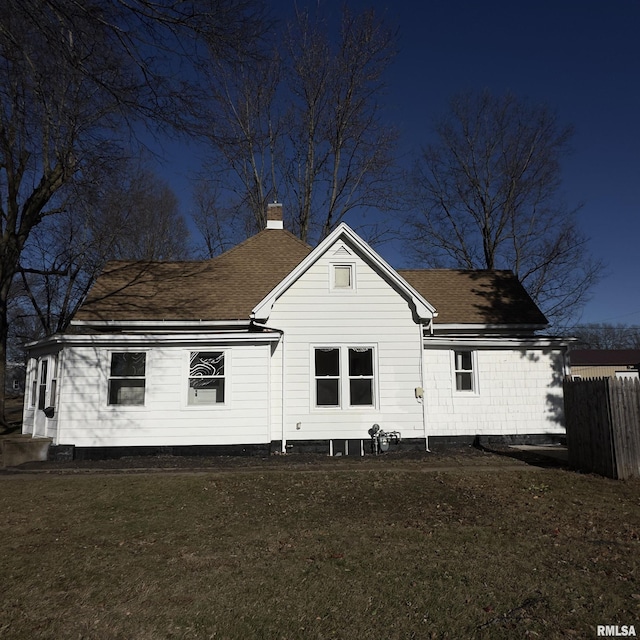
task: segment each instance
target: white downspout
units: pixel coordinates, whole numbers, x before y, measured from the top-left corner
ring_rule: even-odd
[[[285,409],[285,335],[284,330],[268,326],[268,325],[253,320],[252,324],[257,327],[271,331],[279,332],[280,336],[280,341],[282,349],[281,364],[282,362],[281,373],[281,436],[282,440],[281,449],[281,453],[286,453],[286,432]]]
[[[282,357],[282,370],[281,374],[282,378],[281,385],[281,417],[282,425],[281,423],[282,435],[282,454],[286,453],[286,431],[285,408],[285,335],[283,330],[281,333]]]
[[[426,405],[425,377],[424,379],[424,355],[423,330],[423,326],[420,322],[418,325],[419,331],[419,345],[420,367],[420,382],[422,390],[422,396],[421,400],[422,408],[423,434],[424,432],[426,452],[430,452],[427,428]]]

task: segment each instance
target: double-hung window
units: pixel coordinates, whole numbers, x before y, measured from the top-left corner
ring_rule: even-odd
[[[315,348],[315,355],[316,405],[324,407],[340,406],[341,397],[340,372],[340,348],[329,347],[331,348]]]
[[[146,352],[113,352],[111,356],[110,372],[108,394],[108,405],[123,405],[127,406],[144,405],[145,400],[146,370]]]
[[[454,367],[455,385],[456,391],[463,392],[476,392],[476,386],[474,364],[474,352],[469,350],[456,350],[453,352],[454,358]]]
[[[349,394],[351,406],[370,406],[374,404],[373,399],[374,387],[373,348],[366,347],[362,348],[355,347],[348,349],[349,377]]]
[[[199,351],[190,353],[189,372],[188,405],[213,405],[225,403],[225,353],[221,351]]]
[[[314,347],[315,407],[350,407],[373,406],[375,402],[375,383],[374,348],[369,346],[361,347],[350,346],[336,347]]]

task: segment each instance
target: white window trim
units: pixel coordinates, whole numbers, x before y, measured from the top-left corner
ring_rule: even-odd
[[[315,413],[323,413],[328,412],[333,413],[346,411],[352,413],[370,412],[379,408],[379,381],[378,348],[377,343],[331,343],[327,344],[311,344],[310,349],[310,365],[309,369],[310,377],[310,410]],[[339,404],[335,406],[327,405],[317,406],[317,395],[315,368],[315,349],[339,349]],[[349,349],[372,349],[373,369],[372,394],[373,405],[350,405],[350,398],[349,383],[350,379],[348,366],[349,360]]]
[[[186,351],[185,350],[182,380],[183,390],[181,395],[182,399],[182,407],[189,411],[217,411],[229,409],[231,406],[231,397],[232,349],[215,346],[199,345]],[[212,404],[189,404],[190,357],[192,352],[204,352],[211,351],[222,352],[224,355],[224,364],[225,372],[224,376],[225,386],[225,397],[224,402]]]
[[[28,394],[28,408],[32,410],[36,408],[37,404],[37,390],[38,382],[39,360],[34,358],[30,360],[30,362],[25,391],[25,394]]]
[[[330,290],[332,293],[343,294],[351,294],[357,291],[356,281],[357,283],[356,260],[334,260],[329,263],[329,276]],[[335,283],[335,267],[346,267],[350,268],[351,274],[351,287],[337,287]]]
[[[53,407],[57,407],[58,382],[59,376],[60,358],[60,354],[53,354],[50,358],[50,369],[51,369],[48,393],[49,397],[49,402],[47,406]]]
[[[458,396],[479,396],[479,391],[478,366],[477,350],[466,348],[459,348],[453,347],[450,352],[451,368],[452,390],[453,395]],[[456,375],[458,371],[462,372],[467,370],[458,370],[456,367],[455,356],[456,352],[467,352],[471,354],[471,365],[472,367],[471,372],[472,390],[458,390],[457,385]]]
[[[106,385],[104,385],[104,399],[103,406],[109,411],[119,412],[122,411],[142,411],[147,409],[150,389],[150,360],[151,353],[148,349],[132,348],[115,348],[107,351],[106,376]],[[119,404],[109,404],[109,383],[112,378],[111,371],[112,355],[116,353],[145,353],[145,373],[144,378],[145,384],[144,403],[139,405]],[[113,379],[121,379],[119,376]]]

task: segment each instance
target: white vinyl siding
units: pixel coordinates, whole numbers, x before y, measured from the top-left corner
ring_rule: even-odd
[[[404,438],[419,438],[424,436],[422,406],[415,396],[415,388],[421,385],[420,370],[420,327],[414,322],[410,303],[391,286],[351,246],[349,262],[353,262],[356,288],[347,295],[337,295],[330,282],[332,265],[345,263],[334,260],[338,242],[300,277],[275,303],[267,323],[284,331],[286,403],[284,410],[286,438],[303,440],[341,438],[369,438],[367,431],[375,422],[385,429],[401,431]],[[316,406],[316,385],[314,349],[321,346],[339,348],[345,351],[341,361],[340,378],[341,408]],[[282,343],[279,343],[272,359],[272,438],[278,441],[282,436],[281,369]],[[349,378],[348,353],[350,347],[373,347],[374,374],[365,376],[361,372]],[[350,406],[350,380],[356,391],[358,386],[373,384],[373,404]]]
[[[563,371],[562,355],[559,351],[540,349],[511,349],[479,348],[474,350],[477,382],[481,393],[456,392],[455,378],[452,374],[452,349],[440,348],[425,348],[424,353],[425,401],[427,409],[428,433],[442,436],[508,435],[533,434],[564,434],[563,419],[562,383]]]
[[[107,405],[107,387],[111,349],[105,347],[75,346],[65,348],[65,372],[74,371],[72,384],[60,384],[58,442],[81,446],[155,446],[261,444],[270,441],[268,393],[270,349],[269,344],[251,344],[240,343],[223,347],[154,346],[147,348],[145,406]],[[224,351],[226,355],[225,404],[194,407],[187,406],[188,367],[189,353],[197,351]],[[232,360],[233,376],[229,374],[228,365]]]

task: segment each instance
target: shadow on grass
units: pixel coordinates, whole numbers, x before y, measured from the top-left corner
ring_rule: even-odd
[[[477,442],[473,445],[475,449],[498,456],[509,458],[519,461],[531,466],[546,468],[574,470],[568,463],[566,450],[550,449],[546,453],[543,448],[537,447],[529,449],[522,449],[504,445],[483,445]]]

